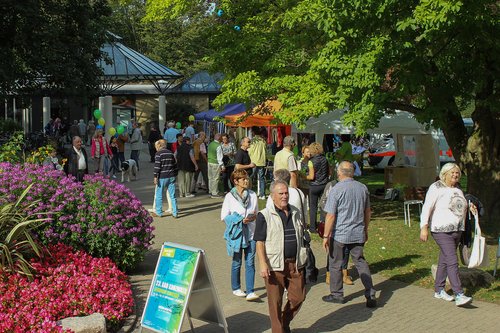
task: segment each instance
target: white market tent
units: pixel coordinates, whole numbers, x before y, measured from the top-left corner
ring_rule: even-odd
[[[404,111],[395,111],[395,114],[388,114],[380,119],[378,127],[368,130],[368,134],[386,134],[391,133],[395,135],[398,134],[405,134],[409,135],[414,134],[431,134],[432,130],[427,128],[428,126],[417,121],[411,113]],[[307,121],[304,129],[298,129],[294,124],[292,128],[292,133],[316,133],[317,138],[321,138],[326,134],[354,134],[355,128],[351,126],[345,126],[342,122],[342,118],[344,114],[344,110],[336,110],[323,114],[317,118],[311,118]]]
[[[427,125],[419,123],[412,114],[404,111],[395,111],[395,114],[388,114],[382,117],[379,122],[378,127],[368,130],[368,134],[392,134],[395,140],[396,152],[396,158],[394,164],[398,168],[387,168],[391,170],[386,170],[386,186],[398,183],[403,183],[413,186],[428,186],[433,182],[439,170],[439,146],[438,131]],[[354,134],[356,128],[343,125],[342,118],[344,114],[344,110],[335,110],[322,115],[317,118],[312,118],[307,121],[304,129],[299,129],[295,126],[292,127],[292,134],[299,133],[315,133],[317,141],[322,142],[324,134]]]

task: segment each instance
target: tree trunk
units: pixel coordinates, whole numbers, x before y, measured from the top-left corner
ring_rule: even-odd
[[[467,182],[467,192],[476,196],[482,203],[485,210],[485,214],[481,221],[482,228],[491,236],[497,237],[500,230],[500,152],[500,114],[490,111],[490,109],[481,105],[477,105],[473,115],[473,119],[475,124],[474,131],[468,140],[467,147],[462,159],[462,164],[465,168],[464,172],[468,175]]]
[[[491,79],[476,96],[475,107],[472,117],[474,124],[474,131],[469,137],[455,99],[447,90],[435,85],[426,91],[433,107],[442,111],[437,120],[453,153],[456,163],[460,165],[463,174],[467,175],[467,188],[463,189],[465,193],[469,193],[475,196],[482,202],[485,212],[481,220],[482,229],[491,236],[497,237],[500,232],[500,201],[499,197],[500,189],[500,112],[493,108],[495,104],[490,102],[495,97]]]

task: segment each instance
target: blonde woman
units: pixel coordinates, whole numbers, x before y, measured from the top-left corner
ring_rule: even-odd
[[[308,172],[306,179],[310,181],[309,190],[309,208],[310,224],[309,228],[311,232],[316,232],[317,224],[318,203],[323,193],[325,187],[329,180],[329,165],[327,160],[323,153],[323,146],[317,142],[313,142],[309,147],[311,158],[308,164]]]
[[[104,170],[104,163],[106,158],[111,158],[113,155],[111,150],[108,144],[103,136],[103,132],[102,129],[97,129],[92,139],[91,148],[91,156],[94,162],[95,173],[102,173]]]
[[[433,237],[440,249],[440,253],[439,258],[435,281],[435,298],[451,301],[455,300],[456,306],[463,306],[472,302],[472,298],[464,295],[464,293],[459,276],[458,268],[457,247],[463,231],[466,214],[468,207],[473,213],[477,212],[477,208],[473,204],[469,207],[462,191],[459,187],[459,182],[461,175],[461,171],[458,165],[454,163],[448,163],[442,166],[439,176],[439,180],[434,183],[429,187],[421,213],[420,231],[420,239],[426,243],[429,233],[429,228]],[[455,296],[449,295],[445,290],[445,285],[447,276],[448,277]]]

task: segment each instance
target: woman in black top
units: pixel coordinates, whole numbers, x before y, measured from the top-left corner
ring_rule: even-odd
[[[316,232],[317,215],[318,207],[318,202],[322,195],[325,187],[329,180],[329,165],[327,160],[323,153],[323,146],[317,142],[313,142],[309,147],[311,158],[308,164],[309,172],[308,170],[307,180],[310,180],[309,195],[309,207],[310,225],[309,227],[311,232]]]

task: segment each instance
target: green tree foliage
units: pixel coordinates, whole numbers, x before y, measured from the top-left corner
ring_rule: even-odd
[[[146,16],[146,2],[141,0],[109,0],[112,10],[112,14],[109,20],[109,25],[112,32],[122,37],[124,44],[146,55],[156,61],[187,77],[198,71],[207,69],[209,65],[206,58],[208,54],[208,44],[210,31],[209,26],[213,21],[209,16],[205,15],[203,6],[197,4],[182,16],[164,16],[154,20]]]
[[[421,121],[430,121],[442,128],[455,156],[468,175],[468,190],[485,201],[489,218],[500,216],[500,204],[494,199],[495,194],[480,184],[487,184],[493,188],[500,188],[500,133],[499,91],[500,8],[496,0],[461,1],[457,0],[425,0],[405,1],[383,0],[257,0],[240,1],[222,0],[215,3],[224,11],[223,16],[211,15],[214,22],[211,32],[211,59],[214,63],[214,68],[226,74],[223,91],[214,104],[222,105],[231,101],[258,103],[268,98],[278,98],[284,106],[277,115],[284,123],[299,123],[332,109],[349,107],[343,121],[356,126],[359,133],[375,126],[383,113],[398,109],[411,112]],[[182,15],[194,4],[206,3],[200,0],[159,0],[148,3],[148,17],[158,19],[166,16]],[[468,137],[460,115],[465,110],[473,117],[475,131]]]
[[[142,19],[145,15],[145,0],[109,0],[109,4],[112,12],[108,20],[109,31],[123,38],[123,43],[129,47],[139,52],[143,53],[147,51],[142,37],[144,26],[141,22]]]
[[[16,92],[18,94],[26,93],[30,94],[42,88],[50,90],[51,94],[72,95],[84,96],[96,92],[99,82],[100,70],[96,64],[97,60],[101,58],[100,48],[104,41],[106,28],[104,17],[110,13],[106,0],[27,0],[23,1],[5,0],[0,3],[0,37],[2,44],[0,51],[0,95]]]

